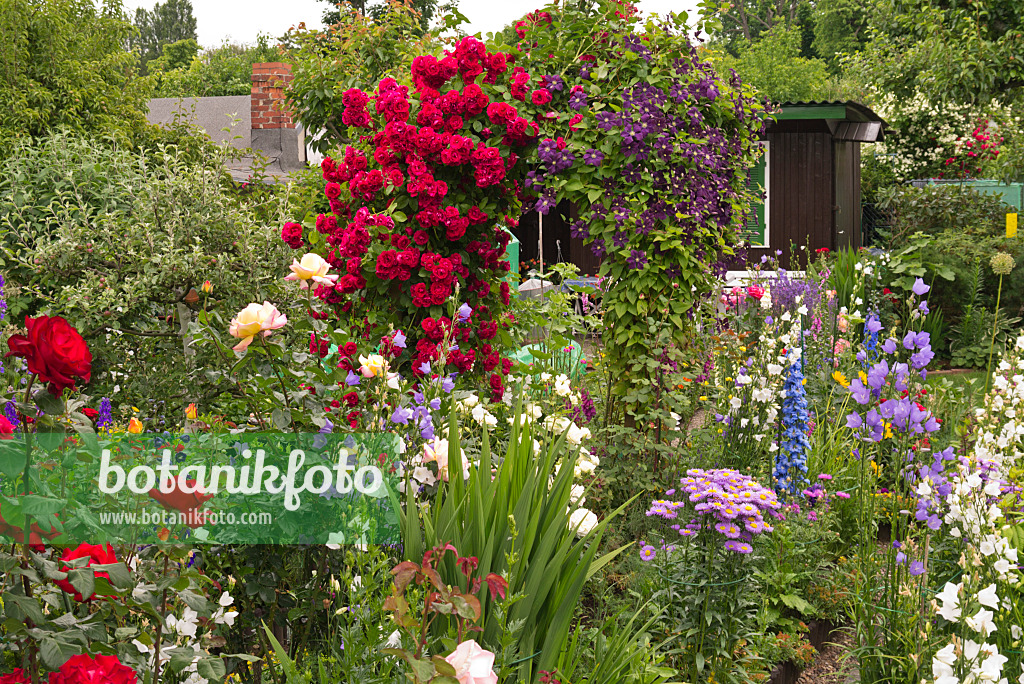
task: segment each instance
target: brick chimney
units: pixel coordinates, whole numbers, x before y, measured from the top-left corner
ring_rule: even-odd
[[[278,62],[256,63],[252,64],[251,107],[251,129],[271,129],[292,128],[294,125],[290,111],[286,108],[284,89],[293,77],[290,64]]]

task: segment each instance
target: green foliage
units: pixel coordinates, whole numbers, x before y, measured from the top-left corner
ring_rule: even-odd
[[[229,190],[222,153],[201,147],[191,153],[179,147],[161,147],[148,154],[59,133],[35,145],[22,144],[0,164],[0,225],[4,238],[4,269],[9,282],[18,284],[21,293],[10,299],[12,316],[47,311],[64,316],[83,333],[94,354],[92,390],[112,395],[117,386],[120,400],[141,406],[158,399],[178,408],[212,390],[201,375],[186,383],[187,374],[204,366],[207,352],[193,350],[188,343],[187,324],[194,316],[196,304],[184,298],[208,279],[215,288],[206,305],[229,316],[249,302],[280,293],[280,274],[287,262],[287,250],[278,237],[279,214],[284,208],[272,197],[239,201]]]
[[[136,57],[122,48],[132,33],[132,27],[122,14],[120,3],[114,0],[99,8],[90,0],[3,0],[0,4],[0,96],[4,104],[4,115],[0,121],[0,150],[6,150],[15,140],[36,138],[62,127],[126,142],[134,138],[145,126],[146,101],[149,96],[147,84],[135,76]]]
[[[380,79],[390,76],[400,80],[407,80],[412,59],[419,54],[431,54],[440,45],[430,34],[422,35],[419,12],[409,6],[393,0],[389,0],[389,10],[380,21],[366,17],[347,3],[339,6],[340,15],[337,21],[323,30],[293,29],[285,38],[285,48],[292,67],[293,80],[287,93],[288,101],[298,121],[309,131],[327,130],[323,137],[309,141],[310,146],[321,152],[326,152],[350,140],[340,119],[343,111],[342,95],[348,89],[377,83]]]
[[[821,0],[814,5],[814,50],[821,58],[826,60],[833,71],[837,70],[842,56],[855,53],[863,47],[868,37],[868,21],[869,11],[865,4],[856,0]]]
[[[900,97],[912,97],[917,90],[933,102],[949,101],[986,104],[993,100],[1006,103],[1020,100],[1024,81],[1024,62],[1021,58],[1021,49],[1024,45],[1023,24],[1019,4],[1011,0],[981,0],[974,2],[933,3],[929,0],[883,0],[875,5],[871,22],[871,39],[855,62],[865,75],[865,81],[873,83],[879,91],[892,93]]]
[[[617,3],[597,1],[564,7],[551,5],[543,9],[553,17],[551,25],[544,21],[531,25],[527,37],[533,43],[520,43],[515,62],[533,73],[556,73],[565,79],[563,98],[573,86],[581,88],[589,104],[581,109],[571,137],[575,153],[591,149],[603,155],[598,164],[575,162],[572,174],[543,173],[543,182],[535,181],[533,191],[554,204],[567,199],[581,208],[580,222],[586,226],[588,245],[606,252],[599,271],[610,283],[602,297],[605,327],[602,340],[617,382],[612,393],[633,403],[638,416],[653,395],[632,387],[637,378],[629,372],[635,360],[653,356],[649,347],[651,322],[673,331],[673,345],[685,346],[690,332],[686,317],[697,299],[716,285],[710,265],[728,260],[753,195],[745,182],[748,168],[756,161],[758,132],[766,115],[763,106],[737,80],[719,77],[691,46],[685,15],[677,15],[664,22],[644,24],[621,12]],[[668,145],[649,149],[650,137],[643,143],[644,159],[639,159],[624,145],[621,127],[601,124],[601,117],[622,112],[625,122],[640,118],[632,98],[647,99],[659,90],[658,116],[685,118],[696,108],[703,123],[712,122],[723,136],[735,141],[729,153],[715,151],[715,161],[702,164],[699,174],[722,174],[716,200],[728,204],[727,219],[698,218],[699,209],[677,205],[667,189],[669,174],[683,188],[689,181],[694,158],[675,153],[696,139],[680,126],[658,133]],[[562,135],[573,114],[569,111],[548,120],[540,135],[552,138]],[[682,99],[668,94],[686,86],[715,89],[715,98]],[[640,222],[643,212],[653,204],[668,207],[660,217],[647,217],[648,229]],[[594,55],[585,70],[588,77],[580,76],[579,55]],[[644,48],[620,50],[634,40]],[[626,213],[628,221],[617,221],[614,215]],[[644,31],[648,39],[642,42],[635,35]]]
[[[412,486],[406,485],[407,499],[401,518],[404,555],[408,559],[422,558],[424,551],[448,540],[464,555],[479,558],[478,574],[494,572],[507,578],[509,593],[525,595],[507,615],[508,622],[524,621],[516,648],[520,679],[528,681],[540,670],[552,671],[567,640],[573,612],[585,581],[629,546],[597,557],[606,524],[623,509],[619,508],[589,530],[574,530],[570,522],[570,497],[578,449],[567,445],[566,435],[546,435],[531,423],[521,425],[515,420],[508,448],[500,462],[492,457],[489,434],[484,430],[480,458],[465,484],[457,476],[440,489],[429,508],[417,505]],[[484,587],[477,596],[483,607],[481,646],[499,651],[499,635],[504,626],[494,618],[493,604]],[[459,453],[460,429],[453,412],[448,427],[449,453]],[[539,452],[535,454],[534,439],[540,440]],[[456,576],[453,562],[448,575]]]
[[[758,42],[763,35],[774,31],[793,32],[798,35],[797,45],[799,57],[808,59],[816,56],[811,46],[814,35],[814,4],[805,0],[739,0],[728,5],[721,17],[721,27],[711,32],[713,47],[720,47],[736,58],[752,43]]]
[[[903,186],[885,189],[878,194],[877,204],[880,209],[891,212],[893,219],[890,231],[882,236],[888,249],[901,249],[909,244],[910,236],[917,232],[932,236],[951,230],[969,233],[994,235],[1005,226],[1005,214],[1011,210],[998,195],[984,193],[973,188],[951,183],[943,183],[921,187]]]
[[[148,70],[150,62],[160,57],[165,46],[190,39],[197,40],[196,21],[194,15],[191,0],[168,0],[155,3],[151,11],[141,7],[137,8],[133,21],[136,31],[130,42],[131,48],[139,53],[143,70]]]
[[[368,4],[365,0],[344,0],[340,3],[333,0],[323,0],[330,5],[330,9],[325,10],[322,19],[324,25],[330,26],[344,21],[343,17],[352,10],[356,10],[361,14],[366,16],[376,23],[387,23],[394,6],[385,0],[372,1]],[[440,9],[443,11],[454,6],[447,3],[438,8],[438,0],[406,0],[404,5],[412,9],[419,14],[420,34],[424,33],[428,30],[431,21]]]
[[[147,66],[155,78],[155,97],[203,97],[245,95],[250,94],[252,67],[254,63],[279,61],[281,57],[280,48],[270,43],[270,37],[260,33],[254,46],[226,42],[218,47],[192,53],[191,57],[183,61],[177,56],[172,60],[168,55],[182,42],[164,46],[164,55]]]
[[[798,29],[780,27],[760,34],[759,39],[752,43],[737,43],[734,48],[736,56],[725,53],[713,54],[711,58],[719,72],[725,73],[734,68],[744,83],[754,86],[759,93],[775,103],[818,100],[829,81],[828,65],[820,59],[802,57],[800,45],[801,35]]]

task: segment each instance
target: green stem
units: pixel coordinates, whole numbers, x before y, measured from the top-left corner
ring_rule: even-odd
[[[994,319],[992,335],[990,343],[990,350],[988,358],[986,379],[985,396],[988,392],[992,373],[991,366],[994,349],[994,343],[997,332],[998,320],[1001,297],[1001,289],[1004,275],[1000,274],[999,285],[997,295],[997,300],[994,315]]]
[[[288,411],[289,419],[289,426],[292,426],[294,421],[291,410],[286,387],[283,377],[278,368],[269,350],[266,338],[262,338],[262,342],[266,351],[270,365],[276,376],[281,387],[286,410]]]

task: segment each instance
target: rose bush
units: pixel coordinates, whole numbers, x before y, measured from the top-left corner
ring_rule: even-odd
[[[518,181],[528,172],[523,158],[533,148],[539,129],[533,103],[550,101],[550,93],[530,86],[531,78],[522,68],[512,68],[506,53],[489,51],[476,38],[465,38],[441,59],[428,55],[415,58],[410,68],[414,94],[392,78],[382,79],[374,93],[353,88],[345,92],[342,121],[360,144],[347,146],[340,159],[327,158],[321,166],[332,213],[317,216],[300,243],[294,223],[286,225],[281,236],[293,248],[311,247],[322,252],[327,262],[343,274],[335,283],[320,283],[314,294],[329,306],[329,319],[343,322],[363,337],[374,337],[397,330],[408,336],[408,351],[386,342],[382,351],[397,367],[410,364],[413,374],[456,372],[485,377],[493,399],[501,399],[512,364],[500,356],[508,343],[510,286],[502,280],[510,267],[503,254],[511,236],[497,224],[514,221],[520,205]],[[445,304],[456,295],[473,310],[466,321],[449,318]],[[439,343],[447,336],[455,343],[444,349]]]

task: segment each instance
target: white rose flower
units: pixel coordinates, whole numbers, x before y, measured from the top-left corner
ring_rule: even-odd
[[[595,528],[598,523],[597,515],[584,508],[579,508],[570,515],[569,522],[569,528],[574,529],[578,537],[583,537],[589,534]]]

